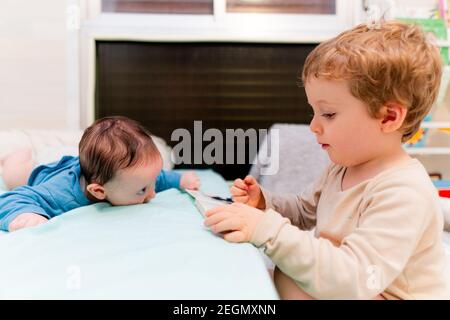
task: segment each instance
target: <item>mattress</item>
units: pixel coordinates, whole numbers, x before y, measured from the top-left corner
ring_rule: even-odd
[[[192,197],[174,188],[160,193],[148,204],[114,207],[106,203],[100,203],[76,209],[57,217],[42,225],[5,234],[0,237],[0,251],[2,255],[0,271],[4,276],[0,288],[0,299],[279,299],[259,250],[249,244],[233,244],[227,242],[203,226],[203,218],[194,205]],[[225,197],[229,196],[227,184],[221,176],[210,170],[199,171],[203,191]]]

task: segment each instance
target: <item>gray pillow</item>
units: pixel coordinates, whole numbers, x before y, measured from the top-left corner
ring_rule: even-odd
[[[260,144],[260,151],[263,154],[269,154],[269,158],[263,156],[263,161],[255,161],[250,171],[250,175],[254,176],[265,189],[280,193],[294,193],[299,194],[304,190],[312,183],[317,180],[330,162],[327,154],[317,142],[315,136],[310,130],[308,125],[298,124],[274,124],[269,131],[269,136],[273,130],[279,130],[279,140],[273,139],[268,144],[266,139]],[[264,168],[276,164],[274,161],[278,161],[278,171],[272,175],[263,175]],[[280,153],[271,154],[270,150],[278,148]],[[266,152],[267,148],[267,144],[269,145],[269,152]],[[278,145],[273,144],[278,143]]]

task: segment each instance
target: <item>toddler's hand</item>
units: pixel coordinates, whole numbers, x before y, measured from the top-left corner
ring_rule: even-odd
[[[182,174],[180,182],[180,188],[183,189],[189,189],[198,190],[200,187],[200,180],[196,173],[192,171],[190,171]]]
[[[208,210],[205,214],[206,218],[204,222],[205,226],[209,226],[214,233],[224,233],[224,239],[231,242],[249,242],[251,239],[256,227],[262,218],[264,213],[262,211],[241,203],[232,203],[234,204],[222,206]]]
[[[265,209],[265,202],[263,194],[262,196],[261,188],[253,176],[247,175],[244,180],[240,179],[235,179],[233,186],[229,189],[234,201],[246,204],[253,207],[260,209]]]
[[[33,213],[22,213],[12,220],[9,225],[8,228],[10,232],[29,227],[36,226],[43,223],[48,221],[48,219],[41,215]]]

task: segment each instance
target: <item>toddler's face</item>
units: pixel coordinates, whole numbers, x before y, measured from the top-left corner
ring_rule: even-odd
[[[310,124],[310,129],[316,136],[318,142],[327,153],[332,161],[337,164],[348,167],[363,163],[373,158],[382,147],[384,141],[380,125],[380,119],[371,118],[366,105],[351,94],[347,81],[339,80],[329,80],[313,77],[306,82],[305,88],[309,103],[314,111],[314,116]]]
[[[104,188],[106,196],[106,200],[113,205],[129,205],[146,203],[155,197],[155,186],[156,180],[162,169],[162,161],[160,157],[156,159],[150,159],[144,163],[132,167],[119,170],[111,180],[104,184]]]

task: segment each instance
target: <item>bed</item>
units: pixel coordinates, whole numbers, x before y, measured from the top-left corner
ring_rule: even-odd
[[[0,272],[4,275],[0,289],[0,299],[238,299],[279,299],[261,253],[250,244],[230,244],[203,227],[203,218],[197,210],[190,196],[174,188],[160,193],[149,203],[135,206],[113,207],[104,202],[73,210],[40,226],[0,235],[0,250],[2,257],[0,264]],[[212,170],[200,170],[199,174],[202,182],[202,190],[222,196],[229,196],[226,181]]]
[[[10,234],[0,231],[0,250],[2,257],[0,271],[5,276],[0,287],[0,299],[240,299],[279,299],[267,269],[274,266],[259,250],[249,244],[230,244],[203,227],[203,219],[194,205],[193,199],[187,194],[174,189],[159,193],[149,204],[123,207],[112,207],[105,203],[77,209],[54,219],[41,226],[15,232]],[[52,132],[21,132],[19,137],[35,148],[37,157],[44,163],[58,158],[62,153],[75,152],[79,131],[63,140],[61,134]],[[277,176],[259,180],[265,187],[276,191],[278,185],[285,187],[292,182],[292,158],[298,159],[305,153],[290,146],[280,145],[280,170]],[[211,170],[199,170],[203,191],[223,196],[229,196],[227,183],[220,175]],[[450,259],[450,234],[449,230],[450,200],[442,199],[442,205],[447,223],[443,238],[444,247]],[[0,156],[18,145],[18,138],[0,133]],[[280,134],[300,135],[293,140],[306,139],[304,132],[299,132],[297,127],[280,128]],[[156,140],[164,159],[170,159],[170,154],[163,142]],[[303,172],[295,172],[295,176],[304,176],[307,181],[314,179]],[[0,174],[0,193],[5,191]],[[257,175],[258,167],[252,167],[252,174]],[[314,161],[312,165],[317,166],[317,158],[309,157]],[[446,273],[450,280],[450,268]],[[309,159],[302,159],[306,165]]]

